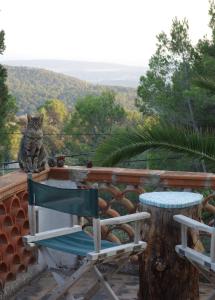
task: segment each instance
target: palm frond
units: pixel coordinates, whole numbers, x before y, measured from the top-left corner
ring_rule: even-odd
[[[198,87],[206,89],[214,93],[215,91],[215,86],[214,81],[209,78],[206,78],[199,76],[198,77],[194,79],[194,82]]]
[[[113,166],[122,161],[128,159],[151,149],[164,149],[177,152],[181,152],[194,158],[200,158],[215,162],[215,135],[213,131],[200,132],[196,132],[192,129],[188,128],[182,128],[168,124],[162,123],[150,128],[145,128],[145,127],[133,129],[119,129],[114,132],[111,137],[110,137],[98,147],[94,159],[96,165],[105,166]]]

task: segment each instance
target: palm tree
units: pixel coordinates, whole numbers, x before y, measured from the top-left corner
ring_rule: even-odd
[[[183,153],[194,158],[204,159],[205,162],[210,162],[215,163],[215,131],[211,130],[201,131],[196,132],[194,129],[187,127],[188,128],[179,127],[175,125],[164,123],[162,122],[151,127],[125,128],[121,128],[114,131],[112,135],[105,140],[97,149],[94,159],[96,165],[105,166],[113,166],[124,160],[129,159],[148,150],[155,149],[159,149]]]

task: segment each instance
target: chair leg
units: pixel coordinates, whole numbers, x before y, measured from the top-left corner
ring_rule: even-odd
[[[57,272],[56,272],[51,269],[56,269],[57,267],[57,265],[53,257],[46,248],[41,248],[40,250],[54,278],[58,285],[61,286],[65,283],[65,278]],[[70,294],[66,295],[65,296],[65,300],[75,300],[75,298]]]
[[[65,300],[80,300],[78,299],[73,297],[73,295],[69,294],[67,295],[65,295]]]
[[[96,266],[93,267],[93,268],[96,274],[100,281],[100,282],[103,286],[110,297],[110,299],[116,300],[120,300],[119,299],[115,293],[112,289],[108,282],[107,281],[103,276]]]
[[[85,294],[83,300],[89,300],[97,293],[100,288],[101,283],[99,278],[90,288]],[[121,259],[118,263],[118,267],[110,272],[109,272],[105,274],[105,278],[109,279],[110,278],[121,269],[124,264],[127,263],[128,259],[127,257],[123,259]]]
[[[207,299],[208,300],[214,300],[215,298],[215,291],[213,291]]]
[[[65,279],[58,273],[53,270],[56,269],[57,269],[57,265],[52,256],[46,248],[42,248],[42,246],[40,250],[53,276],[58,285],[62,285],[65,281]]]
[[[84,264],[74,273],[71,276],[65,283],[58,287],[54,289],[53,293],[52,294],[48,299],[49,300],[55,300],[62,299],[62,296],[76,283],[84,274],[85,273],[93,266],[94,262],[86,260]]]
[[[189,259],[189,262],[203,275],[210,283],[215,284],[215,278],[210,276],[210,272],[213,272],[211,271],[207,270],[200,266],[195,262]]]
[[[75,300],[75,298],[71,295],[66,295],[65,298],[65,300]]]
[[[202,274],[209,282],[214,283],[215,283],[215,280],[212,280],[212,278],[210,278],[209,273],[210,272],[208,272],[202,267],[201,267],[195,262],[189,259],[189,262],[195,267],[196,267],[199,272],[202,273]],[[215,289],[209,296],[207,299],[208,300],[215,300]]]

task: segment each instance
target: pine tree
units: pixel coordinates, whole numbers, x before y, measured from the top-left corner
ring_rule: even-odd
[[[12,122],[16,111],[16,108],[15,99],[9,94],[8,89],[6,84],[7,76],[7,71],[4,66],[0,64],[0,138],[1,142],[0,147],[0,161],[4,159],[9,159],[8,155],[8,153],[6,158],[6,154],[10,147],[11,137],[9,133],[13,128],[14,126]],[[5,35],[4,31],[0,31],[0,55],[2,55],[5,49],[5,45],[4,40]]]

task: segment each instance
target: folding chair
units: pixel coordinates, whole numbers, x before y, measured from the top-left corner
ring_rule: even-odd
[[[61,299],[66,294],[67,299],[74,299],[72,295],[72,287],[89,271],[93,272],[97,279],[86,293],[85,299],[90,299],[102,285],[105,289],[111,299],[119,299],[107,281],[111,274],[107,274],[103,275],[98,268],[101,263],[112,262],[117,266],[116,271],[129,260],[129,256],[140,253],[145,249],[147,244],[143,241],[140,241],[140,232],[141,220],[151,217],[148,213],[144,212],[108,219],[100,220],[99,216],[98,197],[98,190],[94,189],[69,189],[53,187],[33,181],[31,178],[28,178],[29,198],[29,207],[30,235],[24,236],[23,239],[26,244],[30,246],[37,245],[42,253],[58,284],[48,299],[51,300]],[[83,231],[81,226],[76,224],[71,226],[37,233],[36,231],[38,219],[36,216],[36,206],[48,208],[80,217],[93,217],[93,238]],[[134,242],[121,245],[107,241],[101,240],[101,225],[116,225],[129,222],[135,221],[135,233]],[[54,259],[46,249],[49,248],[73,254],[83,257],[83,264],[66,281],[55,269],[56,265]]]
[[[211,227],[207,225],[192,219],[183,215],[175,215],[173,219],[181,224],[181,240],[182,244],[175,247],[177,253],[182,256],[188,259],[206,278],[211,283],[215,284],[215,227]],[[197,231],[207,232],[210,236],[210,254],[208,255],[197,251],[187,246],[187,231],[189,227]],[[215,289],[214,292],[209,296],[207,300],[215,300]]]

